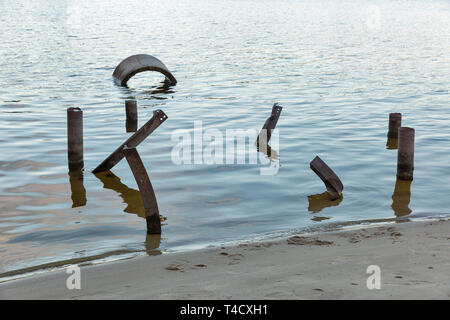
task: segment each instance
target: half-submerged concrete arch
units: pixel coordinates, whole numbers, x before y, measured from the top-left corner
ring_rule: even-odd
[[[114,71],[113,76],[115,80],[118,84],[122,86],[126,86],[128,80],[136,74],[141,72],[148,71],[156,71],[162,73],[166,77],[166,81],[171,85],[174,85],[178,82],[175,78],[164,64],[164,63],[155,57],[145,54],[137,54],[129,57],[125,59],[118,65]]]

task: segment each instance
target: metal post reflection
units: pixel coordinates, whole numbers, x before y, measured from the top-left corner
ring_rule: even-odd
[[[86,191],[84,187],[83,180],[84,180],[83,171],[79,170],[80,171],[70,171],[69,174],[69,180],[71,188],[72,209],[73,208],[78,207],[85,206],[87,202],[86,195]]]
[[[127,206],[124,210],[124,212],[136,214],[141,217],[145,219],[145,212],[141,195],[139,191],[131,188],[122,183],[120,178],[115,175],[110,171],[103,171],[94,175],[104,184],[104,188],[116,191],[127,205]]]
[[[405,180],[401,180],[397,179],[395,185],[394,194],[393,192],[392,199],[393,201],[391,206],[394,211],[396,216],[400,217],[408,215],[413,211],[409,207],[410,200],[411,196],[411,192],[410,190],[412,181]]]
[[[324,192],[320,194],[310,195],[308,197],[308,211],[312,212],[313,213],[317,213],[328,207],[337,206],[342,202],[343,198],[343,196],[340,197],[334,200],[331,200],[329,196],[328,192]]]
[[[147,254],[150,255],[158,255],[163,253],[159,250],[156,250],[160,247],[161,239],[161,234],[151,234],[147,233],[146,238],[145,245]]]
[[[392,150],[396,150],[398,147],[398,139],[394,138],[388,138],[387,141],[386,145],[386,149]]]
[[[145,210],[140,191],[130,188],[126,185],[122,183],[120,178],[110,171],[103,171],[94,175],[104,184],[103,188],[112,190],[118,193],[123,200],[123,202],[127,204],[127,206],[123,212],[135,214],[142,218],[146,219]],[[163,226],[166,223],[162,223],[168,219],[164,215],[160,214],[160,218]]]

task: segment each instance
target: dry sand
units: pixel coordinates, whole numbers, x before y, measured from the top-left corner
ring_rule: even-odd
[[[81,290],[68,290],[65,285],[68,275],[63,269],[0,284],[0,298],[5,299],[450,299],[450,256],[449,245],[450,235],[450,220],[400,223],[362,229],[321,234],[309,237],[295,236],[280,241],[256,243],[191,252],[140,257],[128,260],[90,266],[81,267]],[[378,265],[381,270],[381,289],[368,290],[366,283],[369,276],[366,272],[369,265]]]

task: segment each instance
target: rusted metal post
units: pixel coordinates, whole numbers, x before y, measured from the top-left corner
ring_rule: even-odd
[[[329,195],[332,200],[338,199],[342,196],[343,185],[341,181],[331,168],[328,167],[328,166],[320,157],[316,156],[310,163],[310,167],[319,177],[324,183],[326,187],[327,191]]]
[[[414,149],[415,131],[413,128],[405,127],[400,127],[398,133],[398,146],[397,169],[397,179],[404,180],[413,180],[414,162]]]
[[[267,146],[272,134],[273,129],[274,130],[279,118],[280,114],[282,110],[282,107],[275,103],[272,108],[272,111],[271,116],[267,119],[260,132],[256,141],[256,144],[258,148],[258,151],[260,146],[263,147]],[[260,152],[262,152],[266,153],[264,150]]]
[[[68,150],[68,163],[69,171],[77,171],[83,169],[84,165],[83,152],[83,114],[81,109],[77,107],[72,107],[67,109],[67,128]]]
[[[387,137],[393,139],[398,139],[398,129],[401,127],[402,117],[401,113],[390,113],[389,116],[389,127]]]
[[[152,234],[161,234],[161,225],[158,207],[155,194],[149,178],[141,159],[135,147],[129,148],[126,146],[123,147],[123,153],[132,171],[140,191],[144,206],[147,225],[147,233]]]
[[[153,117],[136,132],[123,143],[112,153],[99,165],[92,171],[95,174],[104,171],[109,170],[113,167],[120,161],[123,159],[124,155],[122,151],[125,145],[131,148],[136,147],[148,136],[164,122],[168,117],[163,111],[158,109],[153,112]]]
[[[126,116],[126,132],[135,132],[137,131],[138,117],[137,106],[137,102],[134,100],[126,100],[125,102]]]
[[[391,150],[399,148],[398,147],[398,130],[401,126],[401,123],[402,117],[401,113],[390,113],[389,116],[389,127],[387,137],[387,141],[386,145],[387,149],[391,149]]]

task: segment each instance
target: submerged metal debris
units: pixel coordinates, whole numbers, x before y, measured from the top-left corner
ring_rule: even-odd
[[[147,225],[147,233],[152,234],[161,234],[161,225],[158,206],[155,194],[151,183],[145,168],[136,148],[129,148],[125,145],[123,149],[123,153],[132,171],[140,191],[144,206],[145,210],[145,214]]]
[[[135,133],[124,142],[99,165],[92,171],[94,174],[100,172],[104,171],[109,170],[113,167],[120,161],[123,159],[124,155],[122,151],[125,145],[131,148],[136,147],[148,136],[164,122],[168,117],[162,110],[159,109],[154,111],[153,116],[150,120],[146,123]]]
[[[281,112],[283,107],[278,105],[279,104],[275,103],[272,108],[272,111],[271,116],[267,119],[262,128],[260,132],[256,141],[256,144],[259,150],[260,145],[262,147],[267,146],[267,145],[270,140],[272,133],[273,129],[274,130],[279,118]]]
[[[162,73],[166,78],[166,82],[173,86],[178,82],[172,74],[164,64],[164,63],[155,57],[147,54],[137,54],[129,57],[125,59],[118,65],[114,71],[113,76],[116,82],[117,83],[122,86],[126,86],[128,80],[136,74],[141,72],[148,71],[156,71]]]
[[[341,181],[331,168],[328,167],[328,166],[320,157],[316,156],[310,163],[310,167],[321,179],[324,183],[326,187],[327,191],[330,196],[332,200],[339,199],[342,195],[343,185]]]

